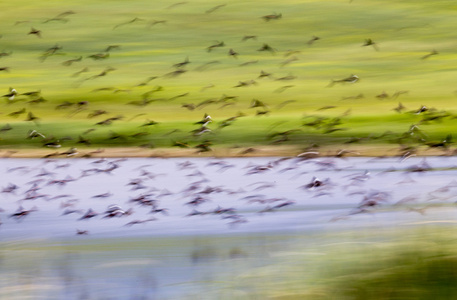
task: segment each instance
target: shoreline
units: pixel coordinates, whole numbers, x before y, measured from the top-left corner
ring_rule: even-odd
[[[329,157],[402,157],[406,158],[412,156],[450,156],[457,155],[457,150],[448,149],[447,151],[435,148],[418,148],[415,152],[402,151],[398,146],[386,145],[331,145],[315,148],[310,148],[306,149],[296,146],[266,146],[244,147],[216,147],[209,151],[201,152],[194,148],[156,148],[148,149],[137,147],[88,148],[77,148],[75,153],[64,148],[52,149],[48,148],[38,149],[0,149],[0,158],[112,158],[130,158],[141,157],[145,158],[150,157],[164,158],[195,157],[228,157],[301,157],[306,158]]]

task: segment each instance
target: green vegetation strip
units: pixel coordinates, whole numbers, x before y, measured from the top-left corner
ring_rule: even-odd
[[[201,0],[185,2],[136,0],[132,1],[110,1],[34,2],[20,0],[2,4],[0,74],[0,120],[0,149],[20,148],[37,149],[55,144],[65,147],[140,147],[153,148],[186,147],[203,153],[218,147],[292,146],[296,148],[353,144],[372,145],[391,145],[448,150],[453,144],[457,106],[455,101],[456,53],[452,38],[456,21],[452,13],[456,5],[448,1],[379,1],[261,1],[234,1],[224,4]],[[34,130],[42,135],[29,136]],[[211,122],[202,122],[207,114]]]

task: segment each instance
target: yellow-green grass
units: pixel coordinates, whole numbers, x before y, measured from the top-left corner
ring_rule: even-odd
[[[56,138],[73,137],[64,144],[76,147],[79,135],[91,128],[98,129],[87,136],[95,147],[124,146],[139,146],[147,142],[159,147],[168,147],[176,140],[189,140],[193,146],[206,139],[217,145],[233,146],[238,145],[251,146],[281,143],[305,147],[314,144],[342,144],[353,138],[377,137],[390,130],[390,135],[381,139],[367,139],[364,143],[399,143],[398,138],[416,123],[425,134],[422,143],[439,141],[453,132],[455,105],[456,54],[453,32],[456,21],[451,12],[455,5],[447,0],[431,3],[424,1],[284,1],[232,1],[210,13],[205,12],[221,4],[208,1],[177,2],[136,0],[132,1],[75,1],[68,3],[57,1],[36,2],[22,1],[1,4],[2,14],[1,50],[12,55],[0,58],[0,67],[10,67],[9,72],[0,72],[0,87],[7,95],[9,86],[21,93],[40,89],[45,102],[31,105],[29,96],[20,96],[11,101],[4,97],[0,106],[0,126],[10,124],[14,129],[0,134],[2,148],[21,147],[42,147],[43,141],[26,139],[27,132],[34,129]],[[205,112],[212,116],[214,122],[208,125],[213,133],[189,137],[189,131],[198,128],[194,123],[202,119]],[[141,138],[110,139],[110,131],[130,135],[144,131],[142,124],[149,119],[161,123],[146,130],[150,135]],[[341,117],[341,125],[318,129],[302,125],[316,115],[329,121]],[[426,123],[422,122],[423,114],[414,114],[423,104],[447,115]],[[252,98],[264,102],[270,112],[265,116],[255,116],[261,108],[250,108]],[[92,60],[89,55],[101,53],[110,45],[119,45],[106,59]],[[217,131],[218,123],[241,112],[245,115],[229,126]],[[352,74],[358,75],[361,79],[355,83],[328,85],[333,80],[345,78]],[[80,112],[75,106],[65,109],[55,108],[66,101],[73,103],[88,101]],[[185,61],[187,57],[190,61],[183,74],[172,76],[177,64]],[[276,140],[268,135],[296,129],[286,140]],[[108,126],[94,126],[97,122],[120,115],[124,117]],[[64,17],[68,22],[45,21],[69,10],[76,12]],[[63,47],[53,55],[42,57],[46,50],[56,45]],[[90,119],[86,116],[95,110],[106,110],[107,114]],[[41,119],[37,123],[24,121],[29,111]],[[266,21],[261,17],[270,14],[283,14],[281,19]],[[258,84],[235,88],[240,81],[254,80]],[[27,112],[16,119],[8,115],[25,107]],[[41,38],[27,34],[32,26],[41,31]],[[362,46],[369,37],[376,42],[379,52],[372,46]],[[400,101],[406,108],[401,114],[393,110]],[[207,51],[208,47],[222,41],[226,46]],[[266,43],[277,51],[257,51]],[[273,74],[271,78],[258,78],[262,70]],[[79,57],[83,59],[66,66],[62,62]],[[255,35],[258,39],[242,41],[244,35]],[[237,58],[227,55],[230,48],[239,53]],[[321,38],[310,45],[306,44],[314,35]],[[220,100],[224,95],[236,96],[235,100]],[[193,104],[198,107],[191,111],[182,104]],[[434,50],[439,54],[421,59]],[[115,69],[102,76],[98,76],[108,68]],[[175,129],[180,130],[172,135],[163,135]],[[408,91],[396,97],[392,96],[399,91]],[[71,76],[87,67],[87,72]],[[417,143],[415,138],[401,142]],[[376,97],[385,92],[389,98]],[[202,105],[208,99],[212,104]]]
[[[336,299],[340,300],[347,299],[454,299],[457,294],[456,284],[457,278],[455,270],[457,262],[455,247],[455,235],[452,227],[438,226],[426,226],[407,230],[403,229],[373,228],[376,234],[369,230],[339,232],[335,234],[308,236],[305,244],[277,254],[278,263],[262,267],[243,274],[228,284],[230,293],[244,291],[242,299],[256,298],[281,300],[306,299]]]

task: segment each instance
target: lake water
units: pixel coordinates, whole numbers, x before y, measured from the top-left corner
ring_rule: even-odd
[[[0,234],[2,250],[0,254],[0,299],[247,299],[253,287],[233,288],[231,284],[235,278],[278,262],[281,253],[300,250],[297,246],[316,241],[320,237],[348,231],[371,231],[438,224],[455,224],[455,202],[457,198],[457,157],[428,157],[403,160],[396,158],[319,158],[313,159],[279,158],[191,158],[65,159],[54,160],[34,159],[0,159],[1,184],[0,217]]]

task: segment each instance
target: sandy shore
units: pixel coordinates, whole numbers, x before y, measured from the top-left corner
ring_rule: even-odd
[[[224,148],[214,147],[211,151],[201,152],[194,148],[158,148],[148,149],[136,147],[126,147],[104,148],[95,149],[93,148],[78,148],[76,153],[68,154],[70,149],[51,149],[47,148],[39,149],[4,149],[0,150],[0,157],[25,158],[56,158],[107,157],[111,158],[124,157],[229,157],[275,157],[300,156],[308,158],[319,157],[355,157],[359,156],[368,157],[393,156],[411,155],[420,156],[456,155],[457,151],[451,149],[444,151],[441,149],[424,147],[417,149],[415,153],[400,150],[398,146],[388,145],[348,145],[334,146],[326,146],[313,149],[306,149],[295,146],[272,146],[240,147]]]

